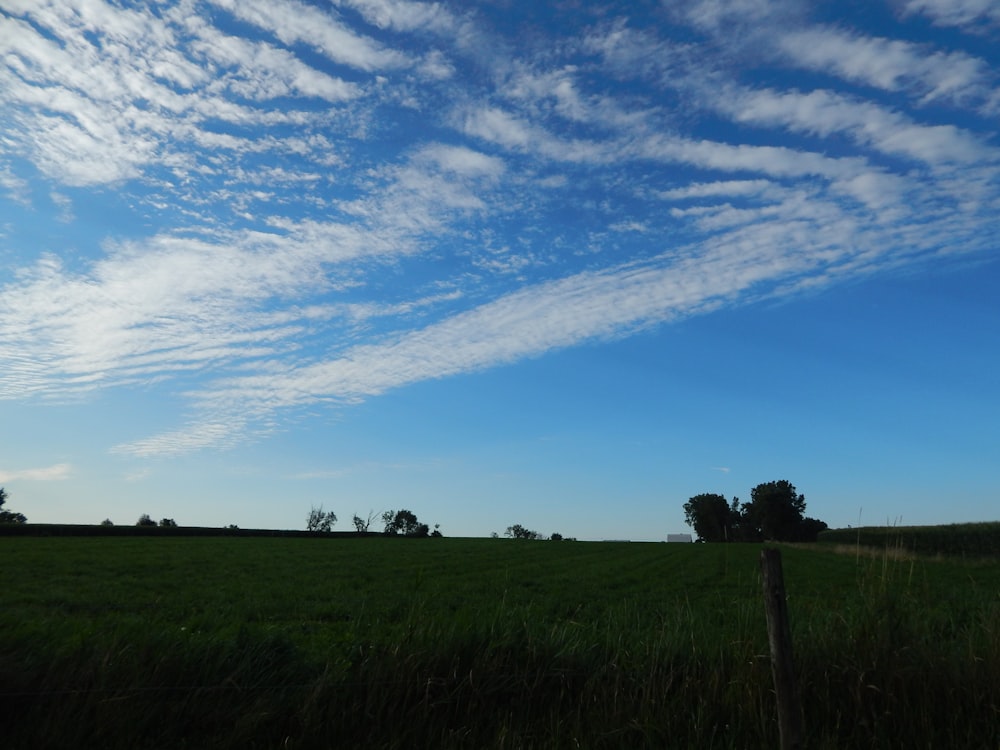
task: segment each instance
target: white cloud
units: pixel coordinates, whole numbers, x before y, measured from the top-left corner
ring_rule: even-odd
[[[773,28],[775,23],[786,22],[791,18],[800,14],[801,4],[793,0],[694,0],[671,9],[673,12],[691,24],[701,29],[718,33],[739,34],[748,26],[760,28]]]
[[[192,45],[193,50],[229,70],[210,84],[210,90],[225,87],[237,94],[251,99],[262,100],[285,96],[317,97],[336,103],[356,98],[362,93],[359,86],[319,71],[305,64],[288,51],[263,42],[254,42],[222,33],[205,23],[196,24],[189,20],[189,26],[193,26],[201,41]]]
[[[258,311],[258,304],[273,295],[300,293],[324,284],[320,263],[342,261],[377,248],[363,243],[357,232],[343,227],[303,225],[296,235],[249,233],[232,236],[227,244],[174,236],[158,236],[144,243],[123,243],[85,275],[68,272],[56,258],[44,259],[15,283],[6,285],[0,303],[0,360],[6,365],[0,375],[0,394],[11,398],[41,389],[69,393],[188,370],[217,361],[233,361],[273,354],[282,348],[281,341],[301,331],[302,321]]]
[[[896,3],[908,14],[922,14],[928,16],[938,25],[962,27],[964,30],[983,31],[985,26],[1000,26],[1000,8],[994,0],[905,0]]]
[[[767,180],[723,180],[718,182],[704,183],[695,183],[682,187],[658,192],[659,197],[668,200],[680,200],[722,196],[754,196],[766,192],[775,185]]]
[[[0,397],[22,397],[39,391],[63,397],[124,383],[179,376],[206,367],[256,361],[294,351],[318,324],[332,325],[360,307],[300,305],[297,300],[329,294],[353,284],[351,264],[366,261],[380,261],[419,251],[421,235],[445,233],[454,215],[485,210],[484,198],[504,171],[503,161],[468,148],[431,143],[417,150],[408,162],[385,170],[384,179],[373,185],[372,195],[343,207],[357,215],[351,223],[296,221],[273,216],[269,231],[222,231],[204,237],[193,231],[159,235],[143,240],[108,243],[107,254],[85,271],[69,271],[57,257],[46,257],[4,287],[0,300]],[[398,314],[419,304],[412,300],[394,307]],[[454,299],[451,292],[435,296],[437,300]]]
[[[116,446],[111,451],[140,457],[163,456],[174,456],[208,448],[223,449],[233,446],[246,439],[246,422],[235,415],[227,415],[224,421],[202,421],[179,430],[169,432],[128,444]]]
[[[702,168],[724,172],[753,172],[777,178],[804,177],[822,177],[833,180],[849,177],[870,168],[865,160],[857,157],[833,158],[816,152],[804,151],[781,146],[764,146],[745,144],[732,144],[707,140],[698,140],[657,135],[638,141],[630,146],[633,150],[631,157],[661,160],[667,162],[690,164]]]
[[[681,251],[673,251],[647,264],[631,264],[599,272],[587,272],[523,288],[488,303],[377,343],[352,346],[333,358],[267,372],[216,381],[193,396],[200,412],[214,415],[210,424],[221,430],[229,414],[241,415],[219,438],[227,443],[246,427],[240,420],[271,420],[277,412],[318,403],[350,404],[417,381],[477,371],[592,340],[625,336],[638,329],[709,310],[742,299],[794,291],[804,280],[813,285],[899,263],[893,252],[882,249],[882,232],[863,228],[833,200],[814,202],[805,196],[789,194],[786,201],[709,228],[715,236]],[[183,429],[121,449],[142,454],[165,448],[176,451],[203,446],[207,433],[196,423],[190,435]],[[911,249],[912,254],[930,253],[935,239],[927,237],[923,246],[918,239]]]
[[[0,189],[2,189],[7,197],[16,202],[25,205],[30,205],[28,182],[14,173],[9,166],[3,165],[0,168]]]
[[[618,222],[609,225],[609,229],[616,232],[634,232],[645,233],[651,230],[646,223],[635,221],[626,221],[624,222]]]
[[[460,113],[462,131],[468,134],[511,149],[522,150],[549,138],[541,130],[501,109],[493,107],[478,107]]]
[[[496,157],[490,156],[463,146],[454,146],[443,144],[432,144],[421,149],[416,158],[417,162],[426,160],[434,163],[443,170],[463,176],[497,178],[504,172],[504,164],[502,160]]]
[[[20,18],[0,18],[0,51],[10,69],[9,84],[0,93],[0,100],[16,110],[18,126],[9,137],[53,179],[77,187],[121,182],[139,177],[156,167],[191,169],[218,159],[207,151],[226,149],[236,155],[299,148],[301,154],[313,151],[308,141],[222,132],[212,121],[222,121],[239,127],[305,125],[319,120],[319,113],[258,105],[276,97],[299,96],[340,103],[361,97],[362,87],[308,67],[288,51],[262,42],[239,39],[222,33],[194,14],[185,15],[183,7],[173,8],[160,17],[150,11],[126,10],[96,2],[76,6],[60,3],[30,4],[20,9],[37,27]],[[324,162],[324,151],[315,148],[316,163]],[[196,37],[187,44],[180,41],[192,33]],[[233,101],[242,96],[252,104]]]
[[[997,160],[998,152],[970,133],[952,125],[922,125],[899,113],[828,90],[779,92],[771,90],[730,90],[716,100],[716,106],[739,122],[771,127],[777,126],[823,138],[835,133],[844,133],[859,143],[891,155],[902,156],[932,164],[955,163],[971,163]]]
[[[583,38],[581,46],[584,51],[599,55],[606,70],[617,77],[626,79],[651,77],[660,78],[686,60],[690,51],[689,45],[661,39],[648,29],[639,29],[628,26],[626,19],[618,19],[591,31]]]
[[[888,91],[912,91],[924,102],[943,100],[961,104],[967,101],[982,104],[991,89],[989,69],[982,60],[960,52],[936,51],[912,42],[861,35],[838,29],[816,27],[780,33],[775,45],[795,64],[816,71],[838,75],[849,81],[862,83]]]
[[[407,65],[409,61],[404,54],[383,47],[373,40],[355,33],[340,23],[330,14],[310,5],[294,0],[210,0],[216,5],[225,9],[239,19],[253,24],[272,33],[287,46],[301,43],[314,47],[332,60],[366,71],[373,71],[395,68]]]
[[[401,31],[430,30],[441,32],[453,31],[458,24],[458,19],[440,2],[410,2],[406,0],[342,0],[339,4],[356,9],[371,23],[381,28],[389,28]]]
[[[72,465],[63,463],[47,467],[17,470],[0,470],[0,483],[19,481],[63,481],[68,479],[72,472]]]
[[[105,388],[141,383],[187,399],[187,424],[119,447],[142,456],[230,446],[280,427],[287,411],[320,403],[352,403],[419,380],[469,373],[714,309],[917,262],[939,253],[983,251],[998,233],[997,155],[992,132],[960,108],[997,109],[994,71],[972,55],[807,23],[808,3],[753,0],[702,0],[667,9],[668,17],[687,24],[680,33],[668,23],[638,26],[609,12],[597,22],[566,16],[577,25],[537,44],[522,44],[487,26],[495,8],[456,11],[444,3],[362,0],[317,4],[291,0],[194,0],[128,9],[106,2],[11,2],[0,20],[0,57],[6,77],[0,100],[11,126],[3,135],[0,187],[23,202],[28,194],[71,199],[79,223],[92,204],[115,216],[86,215],[103,237],[101,243],[24,248],[0,286],[0,398],[71,399]],[[913,1],[907,11],[969,23],[985,17],[970,0],[949,16],[942,3]],[[770,87],[752,88],[756,71],[764,70]],[[800,89],[781,88],[790,66]]]

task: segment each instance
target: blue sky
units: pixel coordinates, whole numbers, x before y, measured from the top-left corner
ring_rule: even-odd
[[[3,0],[0,23],[0,477],[12,507],[36,522],[133,523],[142,512],[188,525],[301,528],[310,506],[324,504],[349,528],[351,515],[404,507],[451,535],[487,535],[513,524],[585,539],[658,540],[685,529],[681,505],[701,491],[747,498],[757,483],[788,478],[806,495],[808,513],[832,525],[997,520],[1000,503],[1000,310],[995,291],[1000,280],[1000,6],[991,0],[888,0],[881,2],[722,1],[597,3],[225,0],[131,3],[96,0]]]

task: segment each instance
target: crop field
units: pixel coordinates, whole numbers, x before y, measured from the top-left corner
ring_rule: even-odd
[[[912,553],[924,555],[944,555],[960,557],[1000,557],[1000,522],[925,526],[901,526],[893,525],[826,530],[819,533],[819,542],[826,544],[856,545],[879,549],[894,549],[900,553]]]
[[[5,748],[718,748],[777,747],[778,739],[758,563],[760,546],[551,542],[477,539],[0,537],[0,724]],[[1000,748],[1000,566],[991,563],[838,555],[819,547],[782,548],[806,741],[809,748]]]

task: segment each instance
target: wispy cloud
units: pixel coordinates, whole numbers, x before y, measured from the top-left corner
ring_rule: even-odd
[[[888,155],[907,157],[933,165],[978,163],[985,160],[996,161],[1000,155],[998,150],[971,133],[951,125],[922,125],[899,113],[887,110],[878,105],[826,90],[778,92],[768,89],[748,91],[728,91],[717,99],[717,106],[738,121],[768,127],[784,127],[791,131],[825,138],[836,133],[843,133],[857,142]]]
[[[286,45],[301,43],[310,45],[331,59],[365,71],[371,71],[402,66],[408,63],[407,55],[386,48],[375,41],[346,27],[334,17],[318,8],[296,0],[210,0],[214,4],[223,8],[241,20],[251,23],[269,32]]]
[[[989,30],[1000,27],[1000,7],[992,0],[903,0],[896,3],[908,14],[922,14],[930,18],[938,25],[960,27],[964,30],[984,33]]]
[[[747,298],[787,293],[805,284],[810,286],[899,264],[904,259],[894,252],[877,252],[879,232],[859,229],[852,218],[829,205],[826,211],[803,196],[789,195],[787,201],[730,218],[731,207],[717,209],[706,222],[706,230],[725,229],[723,234],[680,252],[673,251],[649,263],[579,274],[537,286],[529,286],[494,301],[378,343],[353,346],[335,358],[271,372],[221,380],[193,395],[200,412],[217,415],[208,434],[203,424],[119,449],[138,454],[180,451],[204,446],[206,435],[224,444],[238,437],[249,421],[271,421],[278,412],[319,403],[351,404],[415,382],[478,371],[596,339],[623,337],[643,328],[706,311]],[[934,252],[933,237],[909,249],[913,257]]]
[[[72,475],[72,467],[68,464],[57,464],[49,467],[15,470],[0,470],[0,483],[19,481],[61,481],[66,480]]]
[[[66,400],[139,384],[182,402],[177,426],[117,448],[143,457],[230,446],[277,429],[302,406],[350,404],[419,381],[480,371],[589,341],[618,338],[677,319],[955,254],[985,253],[999,232],[998,148],[989,117],[999,110],[995,69],[973,53],[812,21],[808,3],[706,0],[672,8],[643,26],[611,8],[598,19],[574,15],[554,37],[525,43],[498,19],[496,8],[385,0],[345,0],[321,6],[294,0],[187,0],[165,7],[53,1],[7,3],[0,25],[5,133],[0,145],[0,188],[17,216],[62,209],[69,230],[87,220],[101,224],[100,238],[80,251],[53,245],[21,248],[0,293],[0,398]],[[951,4],[911,0],[899,12],[966,29],[992,23],[996,12],[974,0]],[[83,208],[97,202],[106,214],[96,219]],[[778,82],[790,70],[795,85]]]
[[[970,103],[981,106],[988,101],[993,82],[989,68],[983,60],[961,52],[936,51],[916,43],[879,37],[866,36],[839,29],[817,27],[787,32],[778,38],[778,48],[795,64],[813,70],[834,73],[849,81],[861,83],[888,91],[905,91],[913,93],[923,103],[940,100],[956,104]]]

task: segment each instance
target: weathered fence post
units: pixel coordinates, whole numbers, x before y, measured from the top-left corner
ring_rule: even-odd
[[[780,550],[774,549],[764,549],[761,553],[761,567],[772,671],[777,703],[781,750],[798,750],[801,746],[801,714],[795,682],[791,634],[789,624]]]

